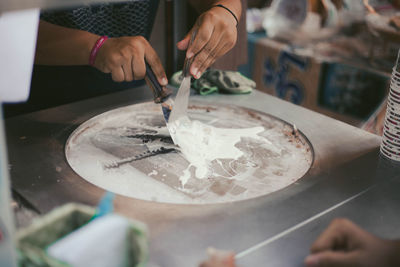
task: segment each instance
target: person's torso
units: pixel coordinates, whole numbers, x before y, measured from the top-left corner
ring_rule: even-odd
[[[129,1],[91,5],[87,5],[71,9],[59,11],[45,11],[41,13],[41,19],[53,24],[70,28],[78,29],[94,33],[100,35],[106,35],[110,37],[132,36],[136,36],[140,35],[148,38],[152,28],[159,0],[131,0]]]

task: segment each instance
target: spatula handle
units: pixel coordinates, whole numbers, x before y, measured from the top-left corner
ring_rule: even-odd
[[[152,91],[154,96],[154,102],[157,103],[161,103],[165,101],[171,94],[172,92],[168,89],[160,84],[156,76],[148,63],[146,61],[146,74],[145,78],[146,82]]]

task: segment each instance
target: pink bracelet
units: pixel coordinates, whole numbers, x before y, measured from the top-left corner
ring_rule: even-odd
[[[97,54],[99,50],[108,38],[108,36],[101,36],[96,42],[93,47],[90,54],[89,61],[89,65],[94,66],[94,65],[96,58]]]

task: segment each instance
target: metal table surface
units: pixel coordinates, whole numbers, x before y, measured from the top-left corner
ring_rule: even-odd
[[[204,205],[182,205],[157,203],[119,196],[115,200],[116,211],[144,222],[148,225],[150,234],[150,266],[195,266],[206,257],[205,250],[208,246],[240,252],[260,243],[260,248],[238,260],[238,266],[301,266],[311,243],[333,217],[346,216],[373,232],[382,236],[391,237],[400,236],[400,229],[396,224],[400,218],[396,208],[400,198],[396,188],[400,182],[398,165],[379,157],[380,138],[349,125],[256,91],[248,95],[230,95],[192,96],[206,102],[238,105],[271,114],[297,126],[307,137],[313,146],[315,155],[313,166],[305,176],[289,187],[265,196],[249,200],[224,204]],[[72,201],[96,206],[104,191],[80,178],[69,166],[65,159],[64,146],[69,134],[86,120],[100,113],[122,106],[151,100],[151,93],[147,88],[142,87],[8,119],[5,123],[9,155],[12,188],[42,214],[60,205]]]

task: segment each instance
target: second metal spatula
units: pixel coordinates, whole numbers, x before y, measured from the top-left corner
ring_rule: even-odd
[[[191,77],[189,76],[184,77],[184,78],[176,96],[175,101],[170,97],[171,93],[168,89],[160,85],[157,79],[150,66],[146,62],[146,76],[145,78],[147,83],[152,90],[154,97],[154,103],[160,103],[161,105],[165,121],[169,132],[174,143],[176,144],[175,135],[175,122],[182,117],[187,115],[187,109],[190,92],[190,85]]]
[[[146,80],[153,92],[154,96],[154,101],[157,103],[161,103],[165,121],[170,134],[170,135],[176,145],[176,140],[174,139],[176,126],[174,125],[177,120],[183,117],[187,117],[187,109],[189,100],[191,83],[191,77],[189,71],[193,58],[189,59],[185,59],[182,74],[184,78],[178,90],[176,97],[174,102],[170,97],[171,92],[165,93],[168,91],[160,85],[155,75],[150,66],[146,62]],[[190,44],[192,43],[195,37],[196,33],[194,31],[191,36]]]
[[[184,118],[186,122],[190,120],[187,115],[187,111],[190,93],[191,83],[191,78],[189,70],[194,58],[193,56],[190,60],[186,58],[184,64],[182,72],[183,80],[179,88],[174,102],[174,106],[167,124],[168,129],[173,140],[176,145],[175,133],[177,125],[175,125],[179,119]],[[196,35],[196,31],[193,31],[191,35],[191,40],[190,38],[189,47],[192,43]]]

